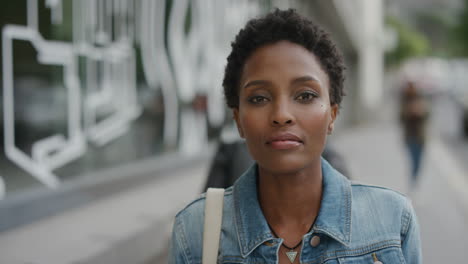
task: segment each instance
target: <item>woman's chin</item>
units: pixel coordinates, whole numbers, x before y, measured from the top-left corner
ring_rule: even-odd
[[[259,166],[265,169],[265,170],[275,174],[295,174],[299,172],[305,168],[308,167],[308,163],[303,161],[297,160],[293,160],[289,159],[287,160],[283,159],[281,160],[275,161],[266,163],[266,162],[262,164],[262,163],[259,162]]]

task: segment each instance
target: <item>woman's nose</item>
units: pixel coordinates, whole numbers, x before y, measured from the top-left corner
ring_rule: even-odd
[[[288,120],[287,120],[284,122],[273,120],[273,124],[276,125],[283,125],[292,124],[292,120],[290,119]]]
[[[271,118],[271,124],[275,126],[279,126],[290,125],[294,123],[294,117],[286,105],[282,104],[274,107],[273,112]]]

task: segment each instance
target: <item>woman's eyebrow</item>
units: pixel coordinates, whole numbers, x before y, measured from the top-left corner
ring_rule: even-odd
[[[244,85],[243,88],[245,89],[251,86],[264,85],[272,83],[266,80],[254,80],[252,81],[251,81]]]
[[[310,75],[307,75],[299,77],[291,81],[291,84],[295,84],[305,82],[311,81],[316,82],[320,84],[320,82],[317,78]],[[248,82],[242,87],[245,89],[251,86],[267,85],[272,83],[271,82],[266,80],[254,80],[249,82]]]
[[[320,84],[320,80],[319,82],[318,78],[308,75],[304,75],[306,76],[299,77],[293,80],[292,80],[291,84],[295,84],[305,82],[311,81],[316,82]]]

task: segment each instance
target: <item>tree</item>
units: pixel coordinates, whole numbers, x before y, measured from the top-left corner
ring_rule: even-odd
[[[461,56],[468,56],[468,0],[464,0],[464,7],[460,12],[459,17],[458,15],[458,20],[452,31],[454,43],[454,55]]]
[[[391,65],[400,63],[406,59],[410,57],[421,56],[427,55],[430,49],[429,43],[427,39],[423,34],[406,24],[394,17],[388,16],[386,19],[386,24],[395,30],[397,34],[398,39],[398,43],[394,50],[391,51],[386,54],[386,63]]]

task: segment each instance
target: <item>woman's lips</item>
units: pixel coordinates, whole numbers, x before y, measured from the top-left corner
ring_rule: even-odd
[[[289,140],[280,140],[276,141],[271,141],[269,144],[273,149],[277,149],[282,150],[295,148],[301,145],[302,145],[302,143],[297,141]]]
[[[277,134],[272,136],[267,142],[267,146],[268,145],[274,149],[281,149],[279,150],[290,149],[295,148],[303,144],[302,140],[297,136],[291,133],[280,133],[282,134]]]

